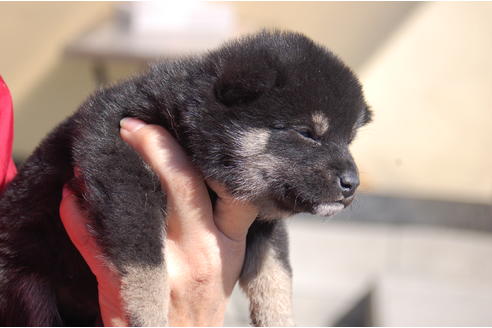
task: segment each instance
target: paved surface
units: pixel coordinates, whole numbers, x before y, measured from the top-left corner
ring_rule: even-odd
[[[492,315],[486,306],[492,304],[492,261],[488,260],[492,253],[492,234],[482,232],[414,225],[378,224],[320,219],[312,216],[299,216],[290,220],[291,258],[294,271],[294,305],[297,324],[301,326],[323,326],[335,324],[370,291],[372,295],[372,324],[384,326],[419,325],[492,325]],[[227,325],[247,325],[247,303],[237,290],[229,310]]]

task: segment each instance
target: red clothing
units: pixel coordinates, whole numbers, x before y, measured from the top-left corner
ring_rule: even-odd
[[[9,90],[6,85],[1,76],[0,77],[0,193],[8,182],[13,179],[13,178],[17,172],[11,157],[12,153],[13,135],[13,108],[12,101]]]

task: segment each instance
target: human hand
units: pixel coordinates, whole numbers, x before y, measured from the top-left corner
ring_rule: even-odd
[[[222,325],[227,302],[238,279],[244,260],[247,231],[257,215],[257,210],[250,204],[234,200],[219,183],[211,181],[206,182],[218,194],[218,200],[213,208],[202,176],[193,166],[182,149],[169,133],[159,126],[145,124],[135,119],[127,118],[121,122],[121,137],[141,155],[159,177],[167,196],[166,239],[166,258],[170,291],[170,303],[168,319],[171,326],[209,326]],[[124,306],[119,294],[120,278],[114,269],[104,261],[101,251],[95,241],[87,230],[87,220],[77,205],[75,197],[66,186],[60,208],[61,218],[69,236],[86,261],[98,280],[99,300],[104,325],[125,325],[126,321],[123,310]]]

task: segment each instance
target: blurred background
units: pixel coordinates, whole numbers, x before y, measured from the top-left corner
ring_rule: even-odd
[[[228,39],[266,27],[275,27],[302,32],[339,55],[361,78],[367,100],[374,112],[374,122],[361,130],[352,148],[361,173],[361,192],[352,207],[331,220],[302,215],[289,220],[291,255],[294,271],[294,303],[296,320],[299,326],[492,326],[492,320],[492,37],[492,4],[451,2],[216,2],[175,1],[154,3],[102,2],[0,3],[0,73],[11,89],[15,108],[15,133],[14,158],[21,164],[46,133],[67,116],[97,87],[119,80],[144,69],[150,61],[206,51]],[[248,325],[247,302],[237,290],[229,308],[226,325]]]

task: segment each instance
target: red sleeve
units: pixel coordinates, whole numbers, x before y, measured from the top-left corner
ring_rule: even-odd
[[[17,171],[11,157],[12,152],[13,134],[13,108],[11,96],[6,84],[0,76],[0,190],[1,192],[6,185],[15,175]]]

